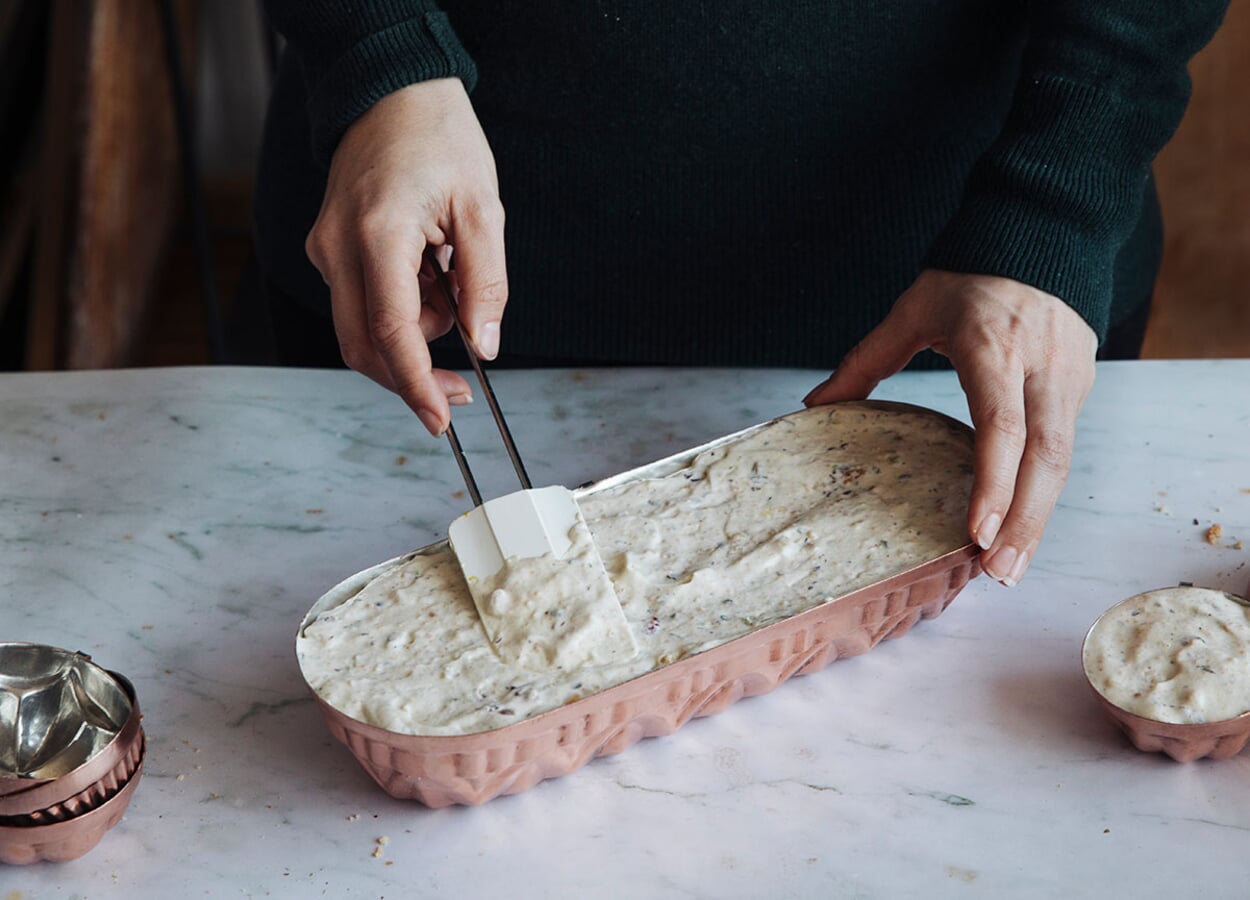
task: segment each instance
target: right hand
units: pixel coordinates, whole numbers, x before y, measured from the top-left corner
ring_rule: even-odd
[[[432,289],[429,273],[421,274],[426,245],[438,246],[444,267],[454,247],[460,316],[481,359],[493,359],[498,352],[500,324],[508,293],[504,248],[504,221],[493,156],[459,79],[441,79],[408,86],[379,100],[347,130],[333,156],[323,203],[305,244],[308,257],[330,287],[334,325],[345,364],[400,395],[432,435],[442,435],[450,420],[450,405],[472,402],[472,390],[456,373],[432,368],[427,342],[451,329],[453,322],[443,303],[423,304],[423,291]]]

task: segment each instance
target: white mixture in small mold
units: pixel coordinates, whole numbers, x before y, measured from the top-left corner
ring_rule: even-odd
[[[1222,591],[1185,586],[1145,592],[1125,600],[1100,617],[1086,638],[1082,662],[1095,688],[1111,703],[1135,715],[1166,723],[1186,724],[1221,721],[1250,710],[1250,610]]]
[[[353,718],[401,733],[451,735],[494,729],[558,707],[764,627],[967,545],[967,505],[972,479],[972,436],[962,427],[924,411],[831,406],[796,412],[736,441],[698,454],[687,467],[662,477],[646,477],[580,496],[579,502],[640,651],[629,660],[571,671],[534,672],[504,662],[491,648],[454,555],[445,543],[423,549],[381,574],[341,605],[321,613],[299,634],[297,650],[303,675],[320,698]]]

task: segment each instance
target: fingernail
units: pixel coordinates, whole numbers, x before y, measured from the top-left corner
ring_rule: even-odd
[[[1013,587],[1019,583],[1022,579],[1028,563],[1028,552],[1020,552],[1013,565],[1010,573],[1003,583],[1009,587]]]
[[[488,360],[492,360],[497,356],[500,342],[500,324],[496,320],[483,324],[479,331],[478,338],[476,342],[478,351],[482,357]]]
[[[472,393],[458,393],[460,394],[449,395],[448,400],[449,404],[457,406],[463,406],[472,404],[474,399]]]
[[[813,398],[817,396],[821,390],[825,388],[829,384],[832,379],[830,378],[821,383],[811,390],[803,399],[804,406],[811,406],[813,402]]]
[[[996,513],[991,513],[982,520],[974,535],[978,545],[983,550],[989,549],[998,533],[1002,522],[1001,516]]]
[[[1008,583],[1016,562],[1018,554],[1014,547],[1006,546],[997,551],[984,565],[984,569],[991,577],[1007,586],[1013,586],[1014,582]]]
[[[436,437],[440,437],[444,430],[437,416],[428,410],[422,410],[417,413],[419,419],[430,433]]]

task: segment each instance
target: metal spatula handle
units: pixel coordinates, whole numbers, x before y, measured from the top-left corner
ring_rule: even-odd
[[[448,278],[437,258],[432,247],[427,247],[426,256],[435,274],[436,281],[444,297],[475,374],[482,388],[494,420],[523,489],[530,489],[532,485],[491,386],[468,334],[460,319],[457,301]],[[481,505],[481,499],[459,442],[449,424],[448,438],[475,505]]]
[[[464,453],[453,424],[448,422],[447,436],[470,497],[475,507],[481,506],[483,502],[481,495]]]

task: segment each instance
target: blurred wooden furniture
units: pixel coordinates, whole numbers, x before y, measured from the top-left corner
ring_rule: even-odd
[[[1194,84],[1193,96],[1181,128],[1157,160],[1155,169],[1164,216],[1166,250],[1143,354],[1150,357],[1250,357],[1250,0],[1232,0],[1225,22],[1210,45],[1197,56],[1190,66]]]
[[[26,368],[33,369],[114,367],[128,363],[151,301],[153,284],[166,242],[179,213],[178,161],[167,67],[156,3],[133,0],[52,0],[48,14],[45,97],[34,146],[33,182],[39,200],[33,208],[33,258],[27,326]]]

